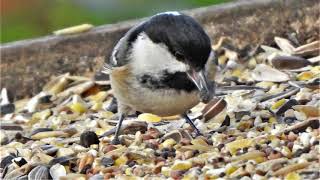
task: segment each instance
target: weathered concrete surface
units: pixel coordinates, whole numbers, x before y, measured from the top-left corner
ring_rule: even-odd
[[[53,76],[67,72],[74,74],[92,74],[92,72],[99,70],[105,56],[108,57],[114,45],[127,30],[135,24],[141,21],[141,20],[126,21],[116,24],[106,25],[97,27],[85,33],[75,35],[61,36],[49,36],[31,40],[20,41],[1,45],[1,79],[0,77],[1,87],[6,87],[18,97],[29,96],[40,91],[42,86]],[[198,20],[204,27],[214,42],[222,36],[230,37],[238,47],[243,47],[246,45],[255,45],[270,42],[275,35],[281,36],[291,32],[298,32],[298,38],[304,39],[303,35],[319,37],[319,23],[320,5],[318,0],[242,0],[225,4],[201,8],[185,12]]]

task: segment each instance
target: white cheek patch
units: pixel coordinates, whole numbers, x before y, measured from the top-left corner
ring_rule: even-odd
[[[132,46],[131,55],[131,63],[133,70],[133,74],[149,74],[154,76],[159,77],[164,70],[172,73],[177,72],[186,72],[188,68],[187,65],[177,60],[167,49],[163,44],[156,44],[151,41],[146,34],[142,33],[144,34],[139,35],[135,42]]]

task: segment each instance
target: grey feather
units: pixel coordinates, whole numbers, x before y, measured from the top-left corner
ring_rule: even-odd
[[[127,64],[130,60],[129,55],[130,57],[130,54],[131,44],[135,41],[137,37],[143,30],[143,28],[144,22],[143,22],[139,24],[130,29],[118,42],[114,48],[112,52],[111,56],[106,58],[105,63],[103,67],[103,72],[105,73],[111,70],[115,67],[120,67]]]

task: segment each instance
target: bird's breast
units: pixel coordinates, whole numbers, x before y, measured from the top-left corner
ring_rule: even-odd
[[[124,67],[116,69],[111,73],[111,85],[113,89],[115,97],[117,98],[119,102],[132,108],[133,109],[138,111],[156,114],[162,116],[167,116],[181,114],[185,112],[194,106],[199,102],[198,93],[195,86],[189,81],[184,73],[177,73],[172,76],[166,75],[160,78],[156,78],[151,76],[146,75],[136,76],[131,73],[129,68]]]

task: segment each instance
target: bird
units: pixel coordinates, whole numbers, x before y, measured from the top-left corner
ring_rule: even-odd
[[[211,100],[214,95],[214,83],[209,83],[206,70],[210,59],[214,58],[214,53],[211,47],[211,41],[208,35],[197,21],[188,15],[179,12],[173,11],[157,14],[131,28],[116,44],[110,56],[106,56],[102,72],[109,74],[111,86],[114,96],[117,100],[118,114],[118,119],[112,144],[120,144],[119,137],[123,120],[127,117],[129,112],[134,111],[154,114],[160,116],[165,116],[180,115],[193,127],[197,134],[201,134],[200,130],[196,127],[193,121],[188,117],[187,112],[200,102],[206,103]]]

